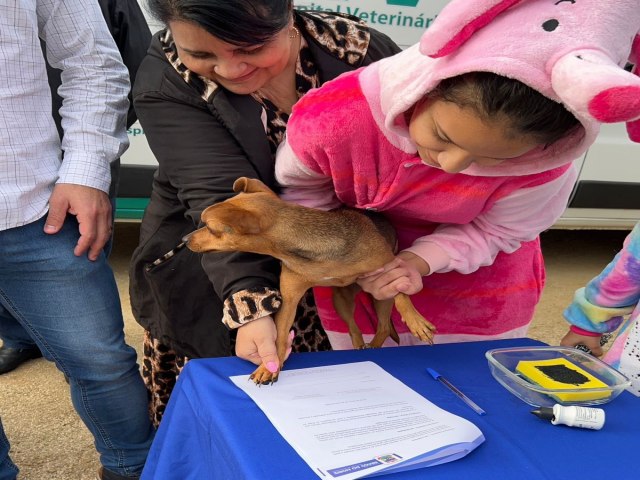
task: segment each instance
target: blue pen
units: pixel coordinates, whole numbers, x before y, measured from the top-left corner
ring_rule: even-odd
[[[440,382],[444,385],[476,412],[480,415],[485,415],[486,412],[456,387],[452,384],[445,378],[432,368],[427,368],[428,373],[436,380]]]

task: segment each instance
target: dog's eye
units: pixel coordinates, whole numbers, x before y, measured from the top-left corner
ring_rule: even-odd
[[[215,237],[218,238],[221,236],[221,231],[216,229],[213,224],[205,223],[208,233]]]
[[[542,28],[547,32],[551,32],[557,29],[559,25],[559,21],[556,19],[549,19],[542,24]]]

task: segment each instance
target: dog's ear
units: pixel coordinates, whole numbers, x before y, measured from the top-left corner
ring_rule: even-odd
[[[233,187],[234,192],[255,193],[260,193],[258,192],[276,194],[262,182],[260,180],[251,178],[244,177],[240,177],[234,182]]]
[[[232,204],[227,203],[224,208],[211,209],[211,215],[207,215],[207,210],[204,211],[202,217],[208,228],[212,233],[217,234],[233,233],[238,235],[255,234],[260,233],[262,229],[261,218],[254,213]]]
[[[245,235],[249,234],[254,235],[258,234],[262,232],[262,225],[261,218],[257,215],[255,213],[244,210],[240,210],[235,217],[231,227],[235,230],[237,234],[241,234]]]

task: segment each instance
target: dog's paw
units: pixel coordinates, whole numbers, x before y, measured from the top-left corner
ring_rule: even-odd
[[[430,344],[433,344],[433,338],[436,331],[436,327],[427,320],[422,317],[408,321],[406,323],[412,334],[419,339]]]
[[[249,378],[254,381],[255,384],[260,385],[268,385],[277,382],[278,378],[279,371],[273,373],[268,370],[264,365],[260,365],[250,376]]]

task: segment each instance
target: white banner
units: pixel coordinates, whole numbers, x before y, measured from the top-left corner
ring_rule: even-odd
[[[433,21],[439,12],[448,2],[447,0],[298,0],[293,3],[297,10],[324,11],[333,11],[353,15],[361,19],[374,28],[390,36],[400,47],[405,48],[417,42],[424,31]]]

